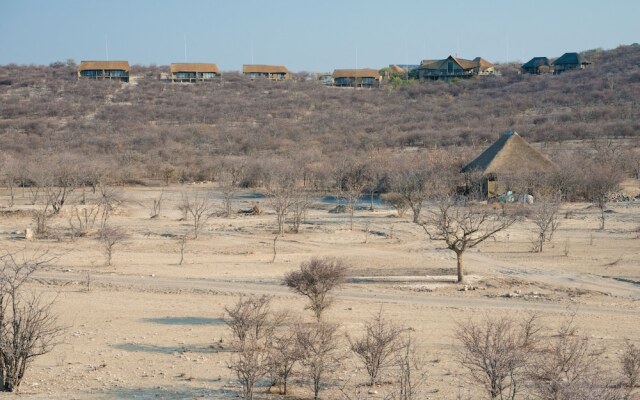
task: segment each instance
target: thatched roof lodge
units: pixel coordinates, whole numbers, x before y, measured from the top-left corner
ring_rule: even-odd
[[[533,74],[542,74],[551,72],[551,65],[550,60],[546,57],[534,57],[526,63],[521,66],[522,71],[526,73]]]
[[[446,59],[438,60],[422,60],[419,69],[418,75],[420,79],[439,80],[450,80],[456,78],[470,78],[476,76],[483,76],[495,74],[495,66],[485,59],[478,57],[472,60],[467,60],[449,55]]]
[[[477,172],[483,176],[483,192],[485,196],[491,197],[502,194],[509,189],[508,181],[516,180],[520,177],[528,176],[532,174],[550,171],[553,167],[553,163],[539,151],[527,142],[515,131],[507,131],[494,143],[476,158],[464,167],[462,171],[466,173]]]
[[[379,87],[382,78],[380,73],[378,70],[369,68],[364,68],[362,69],[335,69],[332,75],[334,81],[334,85],[340,87],[367,87],[365,88]]]
[[[289,70],[284,66],[268,65],[252,65],[244,64],[243,67],[243,75],[249,75],[252,79],[261,78],[265,78],[278,81],[291,79],[291,74]]]
[[[130,67],[128,61],[82,61],[78,67],[77,72],[78,79],[83,78],[105,80],[119,80],[123,82],[129,82]]]
[[[564,54],[553,62],[554,68],[554,74],[559,74],[566,71],[583,69],[592,62],[587,61],[583,56],[578,53],[573,52],[571,53],[566,53]]]
[[[216,78],[220,76],[220,71],[216,64],[208,63],[172,63],[170,66],[170,79],[174,82],[189,82],[208,81]]]

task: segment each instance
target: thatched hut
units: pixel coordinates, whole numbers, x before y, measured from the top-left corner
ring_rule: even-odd
[[[528,143],[515,131],[507,131],[494,143],[476,158],[463,168],[463,172],[468,173],[476,172],[482,176],[482,193],[489,198],[499,195],[512,188],[508,186],[520,178],[550,171],[553,167],[553,163],[539,151]]]

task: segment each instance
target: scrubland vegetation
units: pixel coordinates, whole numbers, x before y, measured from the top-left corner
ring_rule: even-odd
[[[638,396],[640,365],[637,329],[598,338],[576,322],[581,316],[579,297],[583,294],[596,298],[585,303],[596,316],[615,309],[612,319],[637,318],[637,252],[613,244],[638,240],[638,196],[619,191],[625,179],[635,190],[640,176],[640,48],[636,45],[587,54],[594,67],[557,76],[519,75],[512,65],[501,65],[502,76],[459,82],[401,82],[374,90],[330,88],[300,76],[292,82],[253,81],[231,72],[217,82],[204,84],[169,84],[157,81],[158,67],[134,67],[141,78],[132,84],[78,80],[66,64],[0,67],[0,176],[2,180],[0,280],[0,382],[4,391],[16,391],[36,357],[48,357],[68,327],[58,320],[71,321],[74,345],[96,348],[58,366],[81,377],[68,384],[88,381],[87,375],[112,368],[107,362],[86,368],[84,354],[108,358],[113,370],[135,375],[128,363],[166,363],[141,356],[136,362],[113,351],[172,355],[171,366],[187,353],[209,357],[217,377],[197,380],[223,398],[368,399],[632,399]],[[493,204],[484,202],[477,190],[483,177],[459,171],[506,129],[514,129],[554,161],[555,167],[546,173],[531,171],[501,177],[514,192],[533,194],[534,204]],[[116,320],[136,314],[146,321],[155,305],[173,302],[184,302],[186,310],[154,311],[163,325],[171,311],[189,320],[192,310],[223,313],[221,320],[167,334],[186,337],[200,328],[215,331],[197,337],[205,349],[167,346],[168,336],[155,332],[153,345],[141,346],[115,330],[129,328]],[[104,294],[109,317],[92,321],[103,329],[89,340],[90,320],[102,314],[84,308]],[[121,388],[149,378],[147,371],[126,381],[110,380],[116,398],[137,395]],[[187,386],[194,378],[185,372],[174,376],[165,369],[152,378]],[[59,301],[82,309],[70,317],[46,294],[52,287],[66,294]],[[395,284],[401,279],[436,278],[436,284],[424,289]],[[531,302],[504,306],[520,294],[520,286],[530,288]],[[461,300],[434,308],[425,301],[439,296]],[[48,252],[32,252],[36,246],[51,246],[62,269],[56,269]],[[561,286],[556,282],[587,282],[593,290]],[[200,388],[189,387],[173,397],[198,396]],[[469,282],[463,255],[477,265]],[[367,283],[389,275],[394,286]],[[50,359],[38,376],[52,375]],[[434,337],[448,337],[449,344],[431,344]],[[600,345],[616,341],[615,355]],[[329,206],[317,204],[325,196],[336,201]],[[445,314],[449,324],[429,321]],[[569,265],[574,250],[584,257]],[[629,206],[611,210],[618,199]],[[406,313],[402,321],[387,310]],[[132,293],[136,303],[121,304]],[[217,289],[197,286],[200,279]],[[160,277],[158,285],[141,280]],[[92,390],[74,387],[81,396]],[[537,263],[530,274],[526,262]]]

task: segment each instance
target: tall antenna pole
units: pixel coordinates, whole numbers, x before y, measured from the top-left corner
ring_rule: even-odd
[[[405,40],[405,80],[409,81],[408,80],[409,67],[408,56],[408,45],[406,39]]]
[[[251,63],[253,66],[254,62],[254,53],[253,40],[251,40]]]
[[[184,35],[184,61],[186,64],[187,60],[187,45],[186,32]]]
[[[105,34],[105,46],[106,56],[106,60],[109,61],[108,43],[108,36],[109,35]]]
[[[354,73],[355,77],[354,85],[354,89],[357,89],[357,82],[358,64],[358,49],[356,45],[355,52],[355,69]]]

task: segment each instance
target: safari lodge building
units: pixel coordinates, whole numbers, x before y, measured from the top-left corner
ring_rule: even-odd
[[[291,74],[289,70],[284,66],[262,65],[247,65],[246,63],[243,67],[243,74],[248,75],[251,79],[266,78],[270,80],[279,81],[291,79]]]
[[[107,80],[118,80],[124,82],[129,82],[130,67],[128,61],[81,61],[77,71],[78,79],[82,79],[86,78],[90,79]]]
[[[493,64],[481,57],[477,57],[472,60],[468,60],[452,56],[441,60],[423,60],[420,65],[418,75],[420,79],[427,80],[443,80],[448,81],[454,79],[466,79],[477,76],[485,76],[495,74],[495,68]]]
[[[172,82],[195,82],[210,81],[220,76],[220,71],[216,64],[206,63],[172,63],[170,66],[170,78]]]
[[[375,69],[366,68],[362,69],[342,69],[334,70],[333,75],[334,86],[339,87],[345,87],[368,88],[379,87],[382,78],[380,72]]]

